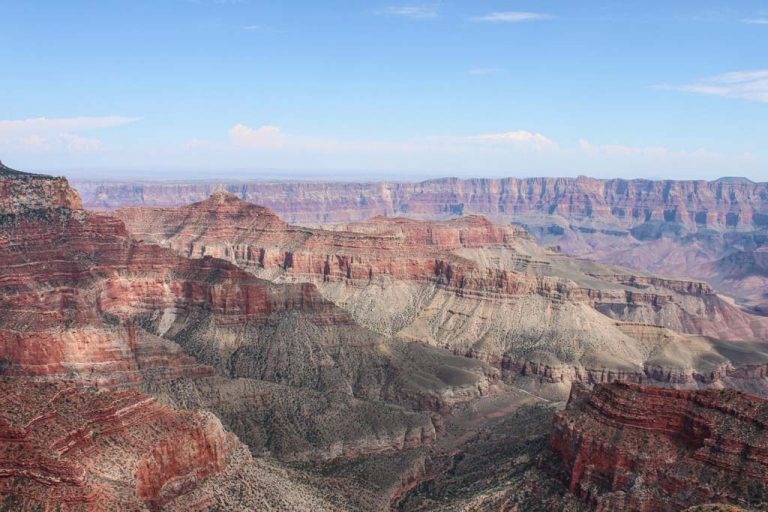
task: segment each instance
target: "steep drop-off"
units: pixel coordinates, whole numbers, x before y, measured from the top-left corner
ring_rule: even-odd
[[[739,180],[698,181],[604,180],[581,177],[569,178],[436,179],[418,183],[380,182],[376,183],[216,182],[192,183],[135,183],[79,182],[78,187],[84,195],[86,207],[112,209],[125,206],[172,207],[203,200],[218,190],[225,190],[245,200],[265,206],[290,222],[299,223],[321,223],[360,221],[379,215],[402,215],[433,218],[452,215],[483,214],[493,219],[510,221],[521,215],[558,215],[568,218],[590,218],[628,228],[651,221],[674,221],[689,226],[704,225],[717,228],[734,227],[751,228],[768,225],[768,184]]]
[[[379,215],[408,217],[435,220],[470,214],[483,214],[495,222],[524,224],[541,241],[549,245],[559,245],[565,253],[655,273],[706,280],[720,291],[736,297],[746,305],[765,315],[768,311],[768,279],[760,262],[766,246],[768,223],[768,184],[736,178],[707,181],[602,180],[581,177],[571,178],[438,179],[419,183],[296,183],[286,182],[134,183],[84,182],[80,184],[88,208],[112,209],[125,206],[178,206],[204,199],[217,190],[226,190],[245,200],[266,206],[290,222],[311,225],[365,220]],[[755,264],[744,264],[734,274],[733,259],[754,260]]]
[[[179,254],[196,259],[212,256],[225,259],[256,275],[278,282],[305,282],[315,284],[322,295],[347,311],[356,322],[382,334],[421,342],[487,361],[513,378],[537,386],[544,383],[566,395],[570,381],[655,380],[676,385],[707,385],[747,374],[760,382],[765,375],[766,349],[756,342],[745,349],[744,340],[760,340],[768,334],[768,319],[749,315],[720,297],[705,283],[665,278],[570,258],[537,245],[525,231],[513,226],[496,226],[480,215],[439,222],[380,217],[328,230],[291,226],[265,208],[256,206],[220,191],[207,200],[178,208],[127,208],[114,212],[138,238],[172,248]],[[740,369],[749,359],[740,355],[746,350],[755,352],[750,371]]]
[[[487,394],[498,378],[498,372],[480,362],[453,355],[449,351],[395,341],[358,326],[349,314],[321,296],[312,284],[272,284],[217,258],[186,259],[167,249],[130,239],[121,221],[78,209],[77,194],[56,178],[68,201],[48,197],[50,179],[6,171],[3,177],[17,196],[13,208],[0,212],[0,369],[12,391],[22,398],[33,382],[118,390],[141,387],[169,405],[214,411],[256,454],[301,461],[346,461],[369,454],[388,453],[428,446],[434,440],[441,416],[456,402]],[[207,494],[192,485],[210,470],[194,450],[211,444],[202,432],[168,432],[168,438],[152,445],[150,455],[141,464],[137,483],[142,501],[148,506],[167,506],[180,494],[197,496],[201,501],[247,507],[287,499],[260,486],[279,470],[288,476],[277,488],[299,489],[310,477],[291,475],[287,469],[261,460],[251,464],[240,446],[236,460],[236,475],[225,487],[247,494],[254,501],[234,502],[228,493]],[[309,510],[324,494],[307,486]],[[265,477],[253,469],[253,465],[272,468]],[[99,400],[112,401],[111,391],[102,391]],[[41,430],[39,444],[54,442]],[[71,414],[89,415],[85,404]],[[39,404],[44,416],[52,405]],[[170,453],[183,452],[170,462]]]
[[[598,386],[591,392],[578,385],[574,385],[567,409],[558,415],[551,445],[562,457],[570,490],[599,511],[677,511],[692,505],[719,502],[735,504],[747,507],[756,506],[768,500],[768,400],[731,390],[683,391],[617,383]]]

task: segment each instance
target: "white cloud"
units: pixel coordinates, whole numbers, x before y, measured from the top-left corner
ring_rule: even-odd
[[[235,145],[259,148],[274,149],[284,146],[286,138],[284,133],[277,127],[268,125],[264,125],[254,129],[247,126],[241,123],[239,123],[229,130],[229,136]]]
[[[24,149],[31,150],[44,150],[48,149],[48,141],[45,137],[38,135],[28,135],[26,136],[19,137],[13,141],[19,146]]]
[[[743,71],[726,73],[702,79],[693,83],[679,86],[666,85],[658,86],[662,89],[677,90],[691,93],[760,102],[768,102],[768,70],[757,70],[753,71]]]
[[[396,6],[388,7],[376,13],[380,15],[404,17],[414,19],[423,19],[434,18],[438,16],[438,7],[433,5],[434,6]]]
[[[581,150],[588,154],[596,155],[621,156],[667,156],[670,152],[667,148],[662,146],[650,147],[637,147],[618,144],[594,145],[586,139],[579,140],[579,146]]]
[[[273,125],[263,125],[257,128],[252,128],[242,123],[238,123],[228,130],[228,141],[219,141],[194,138],[184,144],[184,149],[204,151],[258,150],[262,154],[283,152],[311,154],[316,153],[330,154],[393,153],[400,154],[426,152],[448,153],[458,151],[491,151],[506,150],[521,151],[549,149],[557,149],[557,143],[540,133],[523,130],[465,136],[436,136],[407,140],[357,140],[300,136],[287,133]]]
[[[511,175],[521,172],[536,175],[544,174],[583,173],[613,176],[620,171],[622,175],[655,176],[668,172],[677,177],[711,178],[731,174],[750,174],[763,161],[748,154],[725,154],[703,149],[671,149],[664,145],[635,146],[624,144],[597,144],[584,139],[573,145],[564,146],[542,133],[530,130],[516,130],[501,132],[488,132],[471,135],[445,135],[391,140],[373,139],[323,138],[294,134],[269,125],[252,128],[241,123],[235,125],[217,140],[192,140],[183,148],[178,149],[185,158],[194,156],[194,163],[208,162],[214,167],[223,165],[238,168],[251,165],[267,169],[337,170],[342,169],[373,172],[377,169],[388,169],[398,173],[430,172],[438,174],[469,173]]]
[[[745,24],[756,25],[768,25],[768,11],[758,11],[754,16],[747,18],[741,20],[741,22]]]
[[[37,134],[67,132],[76,132],[116,127],[137,121],[140,118],[117,116],[107,116],[103,117],[48,118],[44,117],[15,120],[0,120],[0,137],[10,135]]]
[[[77,133],[116,127],[137,121],[139,118],[118,116],[96,117],[50,118],[43,117],[14,120],[0,120],[0,148],[7,153],[21,152],[30,154],[39,153],[57,154],[72,153],[93,153],[102,149],[102,142],[96,138],[79,135]]]
[[[254,24],[251,24],[242,26],[242,30],[250,32],[267,33],[276,33],[280,32],[280,31],[272,27],[264,25]]]
[[[515,131],[484,134],[468,137],[467,140],[472,141],[476,141],[490,143],[502,143],[520,145],[526,145],[541,149],[546,148],[552,148],[556,147],[555,141],[539,133],[522,130]]]
[[[471,21],[478,22],[503,23],[516,23],[532,21],[552,19],[552,16],[547,14],[530,12],[507,11],[505,12],[494,12],[487,15],[470,18]]]

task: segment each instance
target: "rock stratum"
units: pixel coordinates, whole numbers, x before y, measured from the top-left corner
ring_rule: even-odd
[[[720,503],[742,506],[746,509],[756,508],[768,500],[768,400],[732,390],[683,391],[620,383],[597,385],[591,393],[575,384],[566,409],[557,416],[551,445],[565,463],[565,479],[571,490],[597,511],[678,511],[697,504]]]
[[[51,507],[60,495],[64,509],[201,509],[230,508],[319,510],[380,509],[398,492],[400,474],[392,469],[389,488],[370,482],[367,487],[288,467],[285,462],[345,464],[405,452],[392,463],[407,475],[436,438],[444,416],[457,403],[486,395],[496,386],[498,371],[480,362],[453,355],[449,351],[395,340],[362,327],[308,283],[270,283],[218,258],[188,259],[165,248],[132,239],[119,219],[82,210],[77,195],[64,180],[3,170],[2,181],[11,198],[3,198],[0,214],[0,366],[9,414],[29,409],[24,421],[6,417],[9,441],[7,467],[0,475],[5,507],[14,511]],[[131,473],[116,475],[114,467],[124,458]],[[50,429],[50,421],[68,430]]]
[[[239,444],[233,434],[224,431],[219,421],[213,415],[172,409],[137,391],[98,392],[60,383],[26,383],[21,387],[11,380],[4,379],[0,384],[0,453],[0,491],[5,509],[30,509],[34,508],[93,511],[150,509],[155,510],[173,505],[176,498],[199,486],[205,487],[209,476],[224,472]]]
[[[84,210],[78,195],[63,178],[26,174],[0,165],[0,507],[4,510],[457,510],[587,511],[597,505],[631,511],[636,503],[679,507],[682,497],[696,495],[684,505],[708,502],[757,503],[762,487],[741,488],[748,498],[713,492],[735,472],[761,483],[763,408],[752,396],[718,388],[733,387],[766,395],[765,319],[748,313],[704,282],[656,275],[574,258],[538,244],[525,229],[476,215],[452,219],[460,210],[447,209],[439,221],[356,215],[351,209],[341,223],[325,229],[289,225],[273,212],[223,192],[181,208],[126,208],[113,215]],[[683,460],[709,488],[681,478],[678,487],[644,491],[642,479],[663,473],[659,465],[620,444],[639,428],[660,439],[666,465]],[[608,481],[596,461],[631,459],[641,479],[625,490],[620,476]],[[589,399],[590,430],[564,427]],[[556,414],[573,383],[596,387],[593,400],[577,388],[565,413]],[[574,456],[594,460],[569,493]],[[653,383],[665,388],[634,385],[598,385],[615,381]],[[607,443],[598,458],[586,438]],[[735,272],[744,265],[736,256],[729,263]],[[612,389],[618,398],[598,398]],[[695,457],[705,447],[709,457]]]
[[[217,190],[226,190],[245,200],[267,207],[290,222],[307,225],[356,222],[379,216],[398,216],[434,220],[470,214],[484,215],[496,223],[523,223],[541,241],[549,245],[559,245],[566,253],[649,272],[706,280],[720,291],[736,297],[746,305],[764,314],[768,312],[767,277],[765,270],[765,256],[768,225],[768,184],[737,178],[703,181],[597,179],[571,178],[438,179],[417,183],[297,183],[281,182],[139,183],[84,182],[79,184],[88,208],[113,209],[126,206],[171,207],[203,200]]]
[[[402,215],[431,217],[449,215],[482,214],[494,219],[533,214],[599,218],[612,221],[627,228],[651,221],[676,221],[688,226],[704,225],[716,228],[736,227],[751,228],[768,226],[768,184],[741,179],[725,179],[711,182],[699,181],[603,180],[581,177],[571,178],[436,179],[418,183],[379,182],[375,183],[210,182],[193,184],[181,183],[130,183],[82,182],[77,185],[85,197],[85,206],[92,208],[114,209],[127,206],[172,207],[204,200],[218,190],[225,190],[245,200],[265,206],[293,223],[330,223],[362,221],[379,215],[392,216]]]
[[[442,348],[489,363],[513,381],[567,395],[571,381],[590,383],[623,380],[681,386],[732,385],[760,388],[764,383],[768,319],[743,311],[702,282],[668,278],[572,258],[540,246],[521,227],[496,225],[480,215],[444,221],[378,217],[362,222],[321,229],[290,225],[266,208],[254,205],[225,192],[217,192],[207,200],[177,208],[126,208],[114,212],[137,238],[169,248],[190,259],[213,257],[227,260],[248,272],[276,283],[296,282],[311,283],[327,299],[346,311],[357,323],[379,333]]]

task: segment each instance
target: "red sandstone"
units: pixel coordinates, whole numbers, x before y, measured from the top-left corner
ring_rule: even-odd
[[[575,383],[567,408],[557,418],[551,445],[562,458],[566,471],[566,480],[571,490],[599,511],[616,510],[646,512],[682,510],[690,505],[717,502],[754,506],[768,498],[768,400],[732,390],[685,391],[628,384],[616,383],[596,386],[592,393]]]

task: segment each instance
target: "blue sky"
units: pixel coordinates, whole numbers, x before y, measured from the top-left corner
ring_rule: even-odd
[[[768,1],[440,1],[432,2],[201,0],[4,0],[0,3],[3,43],[0,47],[0,159],[17,168],[108,178],[135,175],[172,178],[224,176],[241,177],[321,177],[407,179],[444,175],[467,176],[591,175],[596,176],[702,178],[737,175],[768,181]]]

